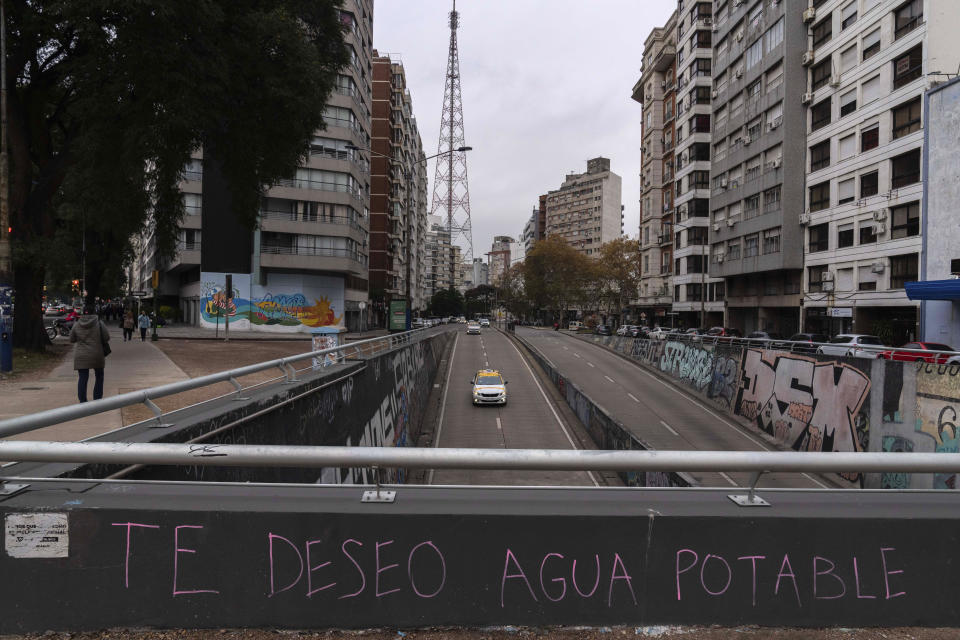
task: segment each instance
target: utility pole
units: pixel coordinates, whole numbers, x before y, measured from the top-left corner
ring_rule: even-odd
[[[10,238],[11,229],[9,211],[9,162],[7,148],[7,93],[6,70],[6,33],[4,0],[0,0],[0,284],[12,284],[12,250]]]

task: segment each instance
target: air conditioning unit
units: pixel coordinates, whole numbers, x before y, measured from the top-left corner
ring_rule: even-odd
[[[810,104],[814,98],[814,94],[812,92],[802,93],[801,102],[803,104]]]
[[[735,71],[734,76],[736,78],[741,78],[743,74],[743,69],[742,67],[738,67]]]
[[[740,41],[742,40],[744,36],[744,32],[742,28],[736,32],[735,37],[736,41]]]
[[[834,291],[834,282],[825,281],[821,283],[821,290],[824,292],[830,292]]]
[[[767,123],[767,130],[770,131],[774,130],[777,126],[778,125],[774,122],[772,121]]]
[[[779,158],[775,158],[771,163],[771,166],[775,169],[777,169],[781,167],[782,163],[782,158],[778,157]]]
[[[803,11],[802,18],[804,23],[813,22],[816,18],[816,9],[813,7],[809,7]]]
[[[752,143],[752,137],[749,135],[745,135],[743,138],[743,143],[744,145],[748,145]]]
[[[662,245],[664,241],[664,240],[663,236],[658,236],[657,240],[657,244],[660,245]]]
[[[718,254],[715,256],[717,264],[718,263],[722,263],[724,261],[725,255],[723,254]]]
[[[666,87],[666,81],[661,81],[660,85],[664,90]]]
[[[822,281],[827,282],[827,281],[831,281],[831,283],[834,279],[834,275],[833,272],[828,270],[822,274]]]
[[[874,228],[875,232],[876,235],[880,235],[886,232],[886,225],[883,223],[877,223]]]
[[[884,221],[887,216],[887,209],[880,209],[880,210],[873,212],[873,219],[877,221]]]
[[[728,178],[726,177],[721,177],[720,180],[720,187],[725,189],[728,185]]]
[[[732,227],[736,224],[736,220],[732,218],[728,218],[726,222],[726,223],[728,227]]]
[[[799,225],[808,225],[811,220],[811,214],[808,212],[804,212],[799,214]]]
[[[714,89],[713,91],[712,89],[711,95],[712,99],[716,99],[718,96],[718,91]]]
[[[714,223],[713,226],[713,230],[718,232],[720,230],[721,226],[719,223]]]
[[[711,17],[703,17],[702,20],[703,24],[707,26],[712,26],[713,22]]]
[[[871,265],[871,271],[874,273],[883,273],[885,269],[885,264],[882,262],[876,262]]]
[[[802,59],[802,66],[809,66],[813,64],[815,60],[815,55],[813,50],[808,50],[803,54]]]

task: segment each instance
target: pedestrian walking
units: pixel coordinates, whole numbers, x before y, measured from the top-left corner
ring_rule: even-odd
[[[132,339],[135,322],[132,311],[127,311],[122,321],[123,335],[124,342],[128,341],[132,341]]]
[[[94,369],[95,377],[93,396],[94,400],[102,399],[103,393],[105,358],[110,352],[108,343],[110,338],[108,330],[95,313],[93,307],[86,306],[83,314],[74,325],[70,334],[70,342],[75,344],[74,351],[74,368],[78,373],[78,400],[82,403],[87,402],[87,391],[90,369]]]
[[[138,326],[140,330],[141,341],[146,341],[146,334],[147,330],[150,326],[150,318],[146,315],[145,311],[141,311],[141,313],[138,319]]]

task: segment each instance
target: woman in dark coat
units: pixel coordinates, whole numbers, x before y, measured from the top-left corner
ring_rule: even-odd
[[[84,313],[74,325],[70,334],[70,342],[75,343],[74,352],[74,369],[78,371],[78,398],[80,403],[87,402],[87,389],[90,369],[94,369],[95,375],[95,381],[93,395],[94,400],[102,399],[103,393],[105,357],[104,347],[110,338],[109,333],[97,315],[87,306]]]

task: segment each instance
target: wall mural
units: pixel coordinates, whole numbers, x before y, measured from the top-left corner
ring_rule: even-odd
[[[916,398],[917,408],[916,431],[933,439],[936,452],[960,453],[960,435],[957,430],[960,425],[960,398],[957,391],[960,386],[960,364],[942,365],[928,363],[918,363]],[[957,474],[936,473],[934,477],[934,488],[949,489],[958,489]]]
[[[233,299],[227,300],[224,273],[204,272],[201,276],[201,325],[210,329],[223,324],[228,315],[232,327],[241,330],[284,332],[305,332],[318,327],[343,327],[344,287],[342,279],[324,276],[269,274],[266,285],[252,284],[251,274],[233,274]]]

